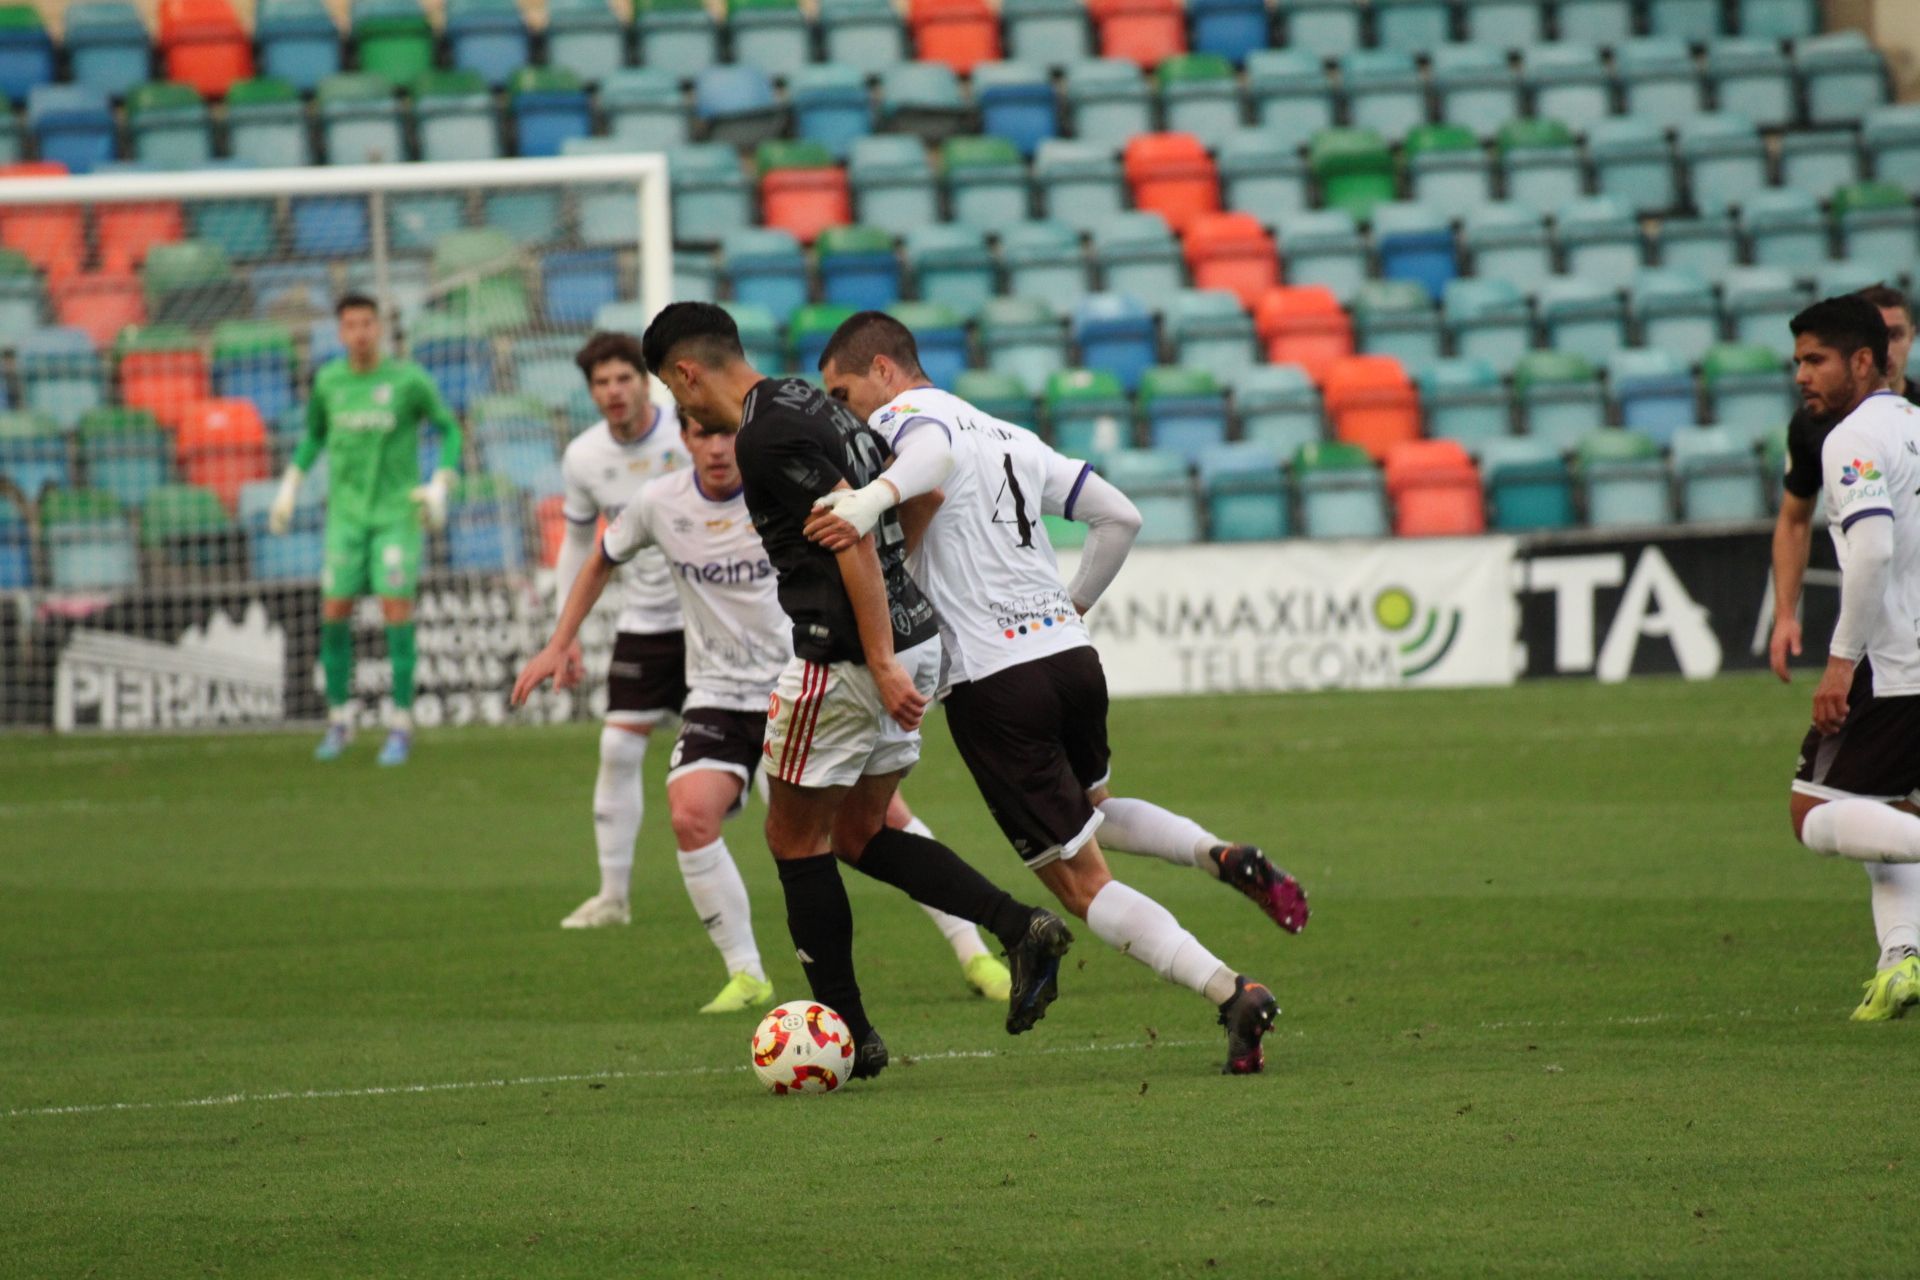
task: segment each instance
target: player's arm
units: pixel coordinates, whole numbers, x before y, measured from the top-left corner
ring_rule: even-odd
[[[1124,563],[1141,529],[1142,519],[1136,506],[1117,488],[1096,474],[1089,464],[1065,457],[1049,449],[1042,495],[1042,512],[1087,524],[1089,528],[1074,579],[1068,586],[1069,595],[1079,613],[1086,614],[1111,584]]]
[[[307,404],[305,416],[305,428],[269,512],[269,530],[275,534],[282,534],[289,528],[296,507],[299,488],[304,475],[311,467],[325,446],[327,435],[327,420],[324,400],[316,387]]]
[[[1872,457],[1871,443],[1842,428],[1831,434],[1823,450],[1823,465],[1830,518],[1838,523],[1846,542],[1846,564],[1841,587],[1840,613],[1829,647],[1828,663],[1814,695],[1813,722],[1821,734],[1837,733],[1845,721],[1856,665],[1885,619],[1887,589],[1893,550],[1893,512],[1885,474],[1866,463],[1864,468],[1849,465],[1855,459]]]
[[[919,727],[927,702],[895,655],[890,609],[885,581],[871,533],[835,555],[842,581],[852,606],[866,662],[888,714],[905,730]]]
[[[430,481],[412,490],[412,499],[420,506],[425,521],[436,530],[445,526],[449,489],[460,468],[463,455],[463,432],[459,421],[444,401],[430,376],[419,369],[418,382],[422,417],[441,433],[439,464]]]
[[[526,664],[515,683],[511,704],[518,707],[547,679],[557,677],[558,687],[567,688],[578,682],[581,672],[577,643],[578,633],[617,569],[652,540],[645,519],[645,504],[637,495],[599,540],[598,553],[591,556],[580,566],[565,596],[555,628],[546,646]]]
[[[562,458],[564,535],[556,557],[554,602],[557,614],[564,609],[570,589],[596,548],[595,528],[599,513],[596,499],[580,478],[575,454]],[[581,673],[582,656],[577,638],[569,648],[565,678],[576,682]]]
[[[838,552],[870,533],[886,510],[935,492],[952,472],[955,462],[949,428],[937,419],[922,417],[906,421],[894,437],[892,461],[877,478],[863,488],[829,492],[816,500],[816,511],[805,526],[805,534],[812,540]]]
[[[1790,680],[1789,657],[1799,657],[1803,650],[1799,603],[1810,554],[1815,499],[1787,491],[1782,496],[1773,536],[1771,553],[1774,591],[1774,615],[1770,645],[1770,663],[1773,671],[1783,683]]]

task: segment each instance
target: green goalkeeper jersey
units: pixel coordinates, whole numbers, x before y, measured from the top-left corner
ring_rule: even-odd
[[[306,415],[306,430],[292,461],[303,470],[309,470],[323,447],[330,451],[328,521],[380,526],[414,517],[410,493],[420,482],[418,424],[425,418],[441,430],[440,468],[458,472],[462,448],[462,429],[424,368],[409,360],[385,358],[373,370],[358,374],[344,358],[330,361],[317,372]]]

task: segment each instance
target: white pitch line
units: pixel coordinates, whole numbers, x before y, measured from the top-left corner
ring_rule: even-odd
[[[641,1079],[680,1078],[745,1072],[751,1068],[743,1064],[730,1067],[692,1067],[646,1070],[615,1070],[479,1080],[331,1089],[286,1090],[262,1093],[236,1093],[198,1098],[136,1102],[116,1102],[12,1109],[0,1114],[4,1118],[202,1108],[273,1102],[382,1097],[556,1084]],[[1020,1053],[997,1050],[953,1050],[924,1054],[902,1054],[900,1065],[971,1059],[1013,1058],[1102,1053],[1159,1048],[1188,1048],[1210,1043],[1206,1041],[1156,1040],[1052,1048]]]

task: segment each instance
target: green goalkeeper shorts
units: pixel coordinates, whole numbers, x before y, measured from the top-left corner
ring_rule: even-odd
[[[398,522],[374,525],[330,521],[326,530],[322,592],[324,598],[353,598],[368,595],[396,598],[415,597],[422,553],[423,534],[418,522],[410,518]]]

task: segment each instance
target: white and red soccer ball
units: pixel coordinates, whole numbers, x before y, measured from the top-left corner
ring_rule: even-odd
[[[778,1004],[760,1023],[751,1040],[751,1062],[761,1082],[775,1095],[831,1092],[845,1084],[855,1060],[855,1046],[849,1028],[835,1010],[811,1001]]]

